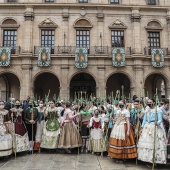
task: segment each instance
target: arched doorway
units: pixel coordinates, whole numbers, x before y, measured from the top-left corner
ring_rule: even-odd
[[[45,96],[47,96],[49,92],[50,89],[49,99],[54,99],[54,98],[58,99],[59,95],[59,92],[60,84],[59,80],[54,74],[46,72],[47,73],[43,73],[36,77],[36,78],[34,82],[34,95],[36,99],[36,100],[41,99],[45,99]]]
[[[85,99],[89,99],[90,95],[91,95],[95,96],[96,94],[96,84],[95,80],[90,74],[86,73],[80,73],[76,74],[71,80],[70,85],[70,100],[73,100],[75,96],[75,93],[77,98],[79,97],[79,98],[81,97],[81,93],[82,93],[82,97]]]
[[[152,74],[148,76],[145,81],[145,87],[144,85],[146,97],[147,96],[151,98],[153,98],[156,92],[156,88],[157,90],[157,94],[158,92],[159,99],[164,99],[166,95],[165,88],[166,90],[166,82],[164,77],[160,74]]]
[[[128,98],[130,94],[130,81],[129,79],[125,74],[121,73],[114,73],[116,74],[112,74],[108,79],[106,84],[107,90],[106,92],[107,96],[107,97],[112,95],[113,92],[113,97],[117,96],[116,95],[116,91],[119,90],[120,92],[120,98],[122,95],[122,86],[123,88],[123,94],[124,92],[123,96]]]
[[[11,96],[15,98],[16,99],[20,99],[20,82],[17,76],[11,73],[2,73],[4,74],[0,74],[0,100],[4,100],[7,101],[10,96],[11,98]]]

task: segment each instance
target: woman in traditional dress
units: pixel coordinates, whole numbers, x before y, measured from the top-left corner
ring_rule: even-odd
[[[60,126],[61,118],[57,111],[57,107],[55,107],[55,101],[50,101],[50,107],[47,107],[46,111],[45,114],[46,112],[46,117],[47,121],[44,124],[42,137],[40,146],[41,148],[50,149],[56,149],[58,147],[58,143],[60,131]]]
[[[63,148],[67,150],[68,153],[68,149],[74,148],[82,146],[82,141],[81,137],[79,133],[79,131],[76,127],[75,123],[74,122],[74,118],[78,116],[79,116],[80,113],[78,113],[74,115],[73,115],[71,110],[70,108],[71,104],[70,103],[66,103],[66,108],[63,116],[63,120],[60,136],[59,143],[58,147],[61,148]]]
[[[25,110],[24,117],[25,122],[28,133],[29,139],[29,151],[31,154],[31,150],[33,152],[34,143],[35,139],[36,131],[36,127],[39,116],[38,115],[38,111],[33,102],[34,101],[29,101],[29,107]]]
[[[170,128],[169,126],[168,137],[167,150],[167,158],[169,162],[170,160]],[[170,123],[170,118],[169,121]]]
[[[12,138],[11,134],[10,134],[7,126],[5,120],[6,115],[7,117],[8,111],[4,109],[4,102],[2,101],[0,101],[0,157],[7,156],[12,154]]]
[[[120,101],[119,104],[119,108],[115,114],[115,123],[111,132],[108,151],[108,156],[112,158],[115,158],[117,162],[122,162],[122,160],[127,159],[137,158],[137,151],[134,138],[134,134],[131,125],[130,127],[130,122],[129,117],[130,119],[130,114],[128,110],[124,108],[126,107],[124,101]]]
[[[83,141],[83,145],[81,151],[82,152],[84,152],[84,148],[87,153],[88,151],[89,135],[89,130],[88,126],[91,116],[89,109],[88,111],[88,106],[84,105],[81,111],[80,110],[81,116],[81,136]]]
[[[45,120],[45,116],[46,106],[45,108],[44,103],[41,99],[41,101],[39,101],[39,106],[37,107],[39,115],[39,120],[38,118],[37,124],[36,137],[34,146],[34,150],[38,151],[40,147],[40,145],[43,129]]]
[[[148,102],[149,109],[146,109],[142,125],[141,135],[140,136],[138,144],[138,159],[142,161],[153,163],[153,162],[159,164],[166,164],[167,149],[166,146],[167,142],[166,141],[166,137],[165,130],[162,124],[162,113],[160,109],[156,106],[155,105],[155,100],[153,99],[149,99]],[[154,147],[155,144],[155,149]],[[154,158],[155,156],[155,160]]]
[[[100,116],[99,118],[99,110],[95,110],[94,115],[90,120],[89,126],[91,127],[90,136],[89,148],[88,149],[93,153],[98,152],[102,152],[106,151],[106,144],[105,144],[106,142],[104,138],[104,122]]]
[[[13,144],[14,152],[16,153],[26,151],[30,150],[29,149],[29,142],[28,133],[26,127],[26,126],[23,119],[24,115],[23,109],[21,107],[20,109],[21,105],[21,104],[19,100],[16,100],[15,105],[15,107],[11,109],[10,109],[9,113],[10,119],[14,124],[14,131],[12,131],[13,139]]]

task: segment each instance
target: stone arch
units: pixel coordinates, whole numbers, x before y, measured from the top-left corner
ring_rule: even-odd
[[[0,98],[3,100],[8,100],[9,97],[12,96],[16,98],[16,99],[20,99],[20,89],[21,83],[20,79],[18,75],[14,73],[9,71],[8,72],[6,71],[2,71],[4,72],[0,72]]]
[[[19,24],[17,20],[11,17],[8,17],[6,18],[1,21],[1,25],[0,26],[3,28],[19,28],[20,25]]]
[[[89,99],[90,97],[90,95],[96,96],[96,87],[97,83],[95,78],[94,77],[91,73],[80,71],[82,72],[78,72],[72,75],[69,82],[70,92],[70,98],[72,101],[75,97],[75,95],[80,98],[81,96],[81,91],[82,93],[82,97],[85,99]]]
[[[163,25],[162,24],[159,20],[153,19],[154,20],[150,20],[145,28],[149,30],[162,30],[163,29]]]
[[[115,72],[111,71],[108,75],[107,73],[106,81],[106,83],[111,75],[119,73],[122,74],[126,75],[130,81],[131,87],[135,87],[135,83],[131,75],[128,73],[124,71],[113,71]]]
[[[53,99],[54,95],[56,98],[57,99],[59,97],[60,93],[60,89],[61,83],[57,75],[54,73],[50,71],[42,71],[44,72],[40,72],[36,74],[33,78],[32,84],[34,96],[38,99],[45,99],[45,95],[47,95],[50,89],[50,92],[49,99]]]
[[[69,82],[69,85],[71,81],[74,76],[80,73],[86,73],[91,75],[94,79],[96,83],[97,88],[98,87],[98,83],[97,78],[94,74],[88,71],[82,70],[84,71],[78,71],[71,75],[68,82]]]
[[[74,28],[92,28],[93,26],[90,20],[86,18],[80,18],[76,20],[73,25]]]
[[[113,73],[109,74],[106,80],[106,95],[109,96],[113,93],[114,97],[116,95],[116,91],[119,90],[121,93],[122,96],[122,91],[121,87],[123,84],[124,88],[124,96],[128,98],[131,93],[131,89],[134,84],[132,80],[131,76],[126,73],[122,72],[111,72]]]
[[[166,98],[167,96],[166,90],[170,83],[169,80],[168,76],[164,74],[161,72],[151,72],[145,76],[144,80],[144,84],[145,94],[149,96],[148,97],[152,98],[152,96],[153,98],[156,92],[156,88],[157,88],[157,92],[160,99],[162,98]],[[162,88],[162,84],[163,84],[165,89]]]

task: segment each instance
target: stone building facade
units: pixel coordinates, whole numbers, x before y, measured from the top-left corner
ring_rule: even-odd
[[[78,95],[81,91],[88,97],[92,94],[102,97],[112,94],[115,96],[117,90],[121,90],[122,85],[126,96],[142,93],[148,94],[150,98],[153,96],[157,87],[159,96],[164,93],[167,98],[170,94],[170,62],[169,58],[170,36],[170,0],[53,0],[0,0],[0,46],[11,46],[11,62],[9,67],[0,67],[0,96],[4,101],[11,95],[22,100],[26,98],[26,96],[34,94],[37,98],[41,98],[50,91],[50,98],[54,95],[59,96],[64,99],[73,98],[74,94]],[[88,59],[88,67],[83,69],[79,69],[75,67],[75,52],[76,46],[88,46],[89,50]],[[111,50],[113,46],[125,47],[126,63],[125,67],[113,67],[112,60]],[[52,49],[51,52],[51,65],[48,67],[38,67],[37,63],[39,50],[42,45],[50,45]],[[152,48],[162,48],[164,52],[164,66],[161,68],[152,67],[150,49]],[[162,88],[161,84],[164,84],[164,88]]]

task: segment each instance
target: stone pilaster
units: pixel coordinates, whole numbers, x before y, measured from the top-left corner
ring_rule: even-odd
[[[140,54],[142,53],[141,44],[141,33],[140,22],[141,16],[138,8],[133,8],[132,11],[131,19],[133,24],[133,53],[136,54]]]
[[[33,46],[33,22],[34,16],[33,7],[31,6],[26,6],[25,8],[24,19],[25,17],[24,32],[24,36],[23,38],[24,42],[22,48],[22,53],[32,53],[33,48],[32,44]]]
[[[166,16],[167,22],[167,26],[168,30],[167,28],[168,32],[168,44],[167,44],[169,48],[170,46],[170,40],[169,42],[170,38],[170,9],[168,9],[167,12],[167,18]]]
[[[64,46],[68,46],[69,32],[69,8],[67,7],[65,8],[63,8],[62,17],[63,17],[62,26],[63,24],[62,35],[62,44],[59,45]]]

